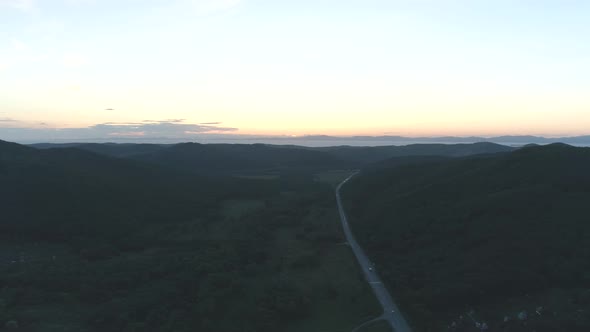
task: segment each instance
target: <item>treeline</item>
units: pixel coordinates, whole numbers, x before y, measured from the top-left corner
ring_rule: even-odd
[[[264,182],[225,177],[203,176],[175,171],[148,164],[103,156],[77,149],[62,149],[38,150],[16,145],[11,146],[13,151],[9,154],[6,142],[0,149],[5,148],[0,160],[0,199],[2,203],[3,221],[0,226],[3,235],[34,237],[45,240],[61,241],[78,236],[100,239],[120,237],[148,223],[162,224],[214,218],[218,211],[218,203],[226,199],[247,197],[251,198],[268,196],[278,191],[280,182]]]
[[[361,173],[344,188],[345,205],[349,213],[353,229],[365,247],[418,331],[476,331],[475,326],[467,316],[470,311],[488,325],[491,331],[587,331],[590,327],[590,316],[579,314],[590,310],[590,223],[588,217],[590,213],[590,149],[555,144],[541,147],[527,147],[505,155],[493,155],[446,160],[409,160],[388,168],[375,168]],[[539,306],[544,310],[528,322],[517,319],[517,314],[527,310],[532,314]],[[453,327],[461,315],[464,320],[465,327]]]
[[[85,242],[70,241],[64,253],[57,251],[54,246],[44,242],[36,242],[46,254],[34,253],[24,261],[1,266],[0,297],[4,304],[0,318],[17,320],[22,327],[37,331],[50,331],[52,326],[80,331],[275,331],[309,315],[310,304],[318,295],[314,289],[282,271],[292,264],[274,253],[274,235],[276,230],[287,226],[296,227],[308,234],[319,234],[310,238],[317,245],[333,239],[322,237],[322,229],[302,222],[309,213],[319,208],[317,201],[331,203],[321,191],[306,198],[293,197],[291,204],[279,199],[267,199],[265,209],[239,218],[220,218],[216,220],[197,220],[169,225],[143,225],[142,229],[130,233],[127,240],[134,248],[105,245],[106,241],[98,241],[92,246]],[[304,268],[313,263],[313,256],[297,262]],[[27,253],[34,244],[24,247],[20,241],[19,247]]]
[[[213,145],[183,144],[172,146],[148,145],[76,144],[47,149],[38,149],[0,141],[0,329],[18,328],[23,331],[284,331],[312,318],[318,326],[339,326],[346,329],[377,313],[374,301],[343,242],[332,187],[313,180],[317,172],[328,169],[340,169],[367,162],[363,150],[343,148],[341,156],[314,149],[257,145]],[[440,153],[474,153],[491,147],[470,147],[461,145]],[[374,150],[383,158],[398,148]],[[319,322],[317,317],[328,317],[334,321]],[[247,175],[261,175],[262,180],[249,179]]]
[[[291,172],[296,171],[300,172],[335,169],[358,168],[373,163],[401,156],[435,156],[458,157],[479,154],[490,154],[513,151],[511,147],[490,143],[460,144],[418,144],[403,146],[358,147],[345,146],[318,148],[284,145],[252,144],[210,144],[184,143],[172,145],[142,144],[72,144],[38,144],[33,146],[41,149],[64,148],[75,148],[113,157],[131,159],[167,167],[172,169],[205,174],[230,174],[250,172]]]
[[[0,224],[0,330],[15,328],[24,331],[269,331],[283,330],[309,317],[314,303],[325,301],[349,301],[360,290],[349,288],[342,290],[342,294],[325,280],[314,281],[298,279],[296,275],[320,269],[318,256],[322,249],[342,241],[335,216],[333,189],[329,186],[313,181],[313,173],[300,170],[282,172],[276,179],[254,180],[210,175],[204,176],[134,160],[115,158],[73,148],[41,150],[0,142],[0,201],[2,213]],[[226,202],[255,201],[259,207],[229,215]],[[294,247],[285,248],[280,238],[288,236]]]

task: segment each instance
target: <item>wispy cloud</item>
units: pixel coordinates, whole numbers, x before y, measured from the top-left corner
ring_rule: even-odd
[[[96,0],[65,0],[66,3],[72,5],[82,5],[95,4],[96,2]]]
[[[164,139],[189,140],[197,135],[202,135],[226,133],[231,133],[237,131],[237,128],[225,127],[217,125],[212,125],[185,123],[183,119],[171,119],[169,120],[147,120],[140,122],[118,123],[120,122],[110,122],[98,124],[89,127],[79,128],[61,128],[53,129],[43,126],[40,128],[17,128],[13,125],[9,125],[4,127],[0,124],[0,136],[17,141],[40,141],[63,140],[107,140],[119,138]],[[4,118],[7,122],[12,119]]]
[[[17,39],[12,39],[11,44],[12,44],[12,48],[16,51],[25,51],[28,49],[27,45],[23,42]]]
[[[34,0],[0,0],[0,6],[8,7],[28,12],[34,11],[37,8]]]
[[[146,123],[181,123],[187,120],[185,119],[169,119],[165,120],[144,120],[141,122]],[[219,124],[218,122],[217,124]]]
[[[20,66],[29,65],[43,62],[50,59],[50,54],[42,50],[37,49],[32,45],[20,39],[13,38],[4,43],[0,43],[0,71],[16,68]]]
[[[72,68],[76,68],[81,67],[86,65],[90,62],[88,58],[85,56],[81,54],[75,53],[68,53],[63,55],[63,62],[64,66]]]
[[[162,137],[173,138],[189,136],[193,134],[198,134],[214,132],[229,132],[237,130],[236,128],[222,127],[214,125],[190,124],[186,123],[181,119],[174,119],[170,120],[142,122],[138,123],[108,123],[98,124],[86,129],[102,136],[131,136],[135,135],[139,136]]]
[[[241,0],[186,0],[194,9],[198,14],[208,14],[228,10],[237,6],[243,1]]]

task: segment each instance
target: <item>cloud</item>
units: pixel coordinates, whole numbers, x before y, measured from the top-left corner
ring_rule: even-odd
[[[130,122],[126,123],[112,122],[97,124],[89,127],[79,128],[63,128],[53,129],[45,127],[35,128],[15,128],[15,126],[5,127],[0,126],[0,136],[10,140],[21,141],[48,141],[65,140],[69,141],[84,140],[107,141],[121,139],[139,139],[148,140],[169,139],[181,141],[191,140],[198,135],[204,135],[226,133],[231,133],[237,131],[237,128],[225,127],[214,125],[197,124],[187,123],[181,119],[172,119],[168,120],[147,120],[140,122]]]
[[[81,67],[88,64],[89,62],[88,58],[85,56],[80,54],[74,53],[67,53],[69,54],[64,54],[63,58],[63,62],[64,66],[68,67],[75,68]]]
[[[35,49],[27,43],[15,38],[11,38],[6,44],[4,48],[0,47],[0,71],[21,67],[43,62],[50,59],[50,54]]]
[[[181,123],[187,120],[185,119],[169,119],[165,120],[144,120],[141,122],[146,123]],[[218,122],[217,124],[219,124]]]
[[[0,6],[10,7],[16,9],[21,10],[26,12],[30,12],[33,11],[37,8],[34,0],[0,0]]]
[[[136,137],[145,137],[145,132],[122,132],[120,133],[113,133],[109,135],[112,137],[131,137],[129,138]]]
[[[132,136],[178,138],[185,137],[195,134],[199,134],[215,132],[229,132],[237,130],[236,128],[222,127],[214,125],[192,124],[184,123],[183,119],[170,119],[172,120],[156,121],[149,120],[139,123],[108,123],[98,124],[88,128],[89,131],[93,131],[101,136]]]
[[[20,121],[13,118],[7,117],[0,117],[0,134],[2,133],[1,130],[4,128],[15,128],[23,125],[24,124]]]
[[[84,5],[95,4],[96,2],[96,0],[65,0],[66,3],[72,5]]]
[[[244,0],[183,0],[181,4],[191,9],[192,12],[199,16],[205,16],[215,14],[222,12],[227,11],[241,4]]]
[[[27,45],[23,42],[19,40],[15,39],[12,39],[11,42],[13,49],[20,52],[21,51],[25,51],[28,49]]]

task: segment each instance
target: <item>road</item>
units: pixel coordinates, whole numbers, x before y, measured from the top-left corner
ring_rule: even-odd
[[[357,173],[354,173],[340,183],[336,189],[336,195],[337,203],[345,236],[364,274],[367,281],[373,290],[383,309],[383,315],[372,321],[383,320],[387,321],[396,332],[410,332],[412,331],[408,324],[379,277],[376,270],[360,246],[356,241],[350,228],[341,200],[340,191],[343,185],[351,179]]]

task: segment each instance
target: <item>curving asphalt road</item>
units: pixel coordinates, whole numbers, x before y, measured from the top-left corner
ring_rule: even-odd
[[[383,309],[383,314],[379,317],[367,323],[370,323],[379,320],[386,320],[396,332],[411,332],[411,329],[379,277],[373,265],[355,239],[349,225],[342,205],[340,193],[340,188],[356,174],[354,173],[340,183],[336,189],[336,198],[342,224],[346,238],[364,274],[367,281],[373,290]]]

